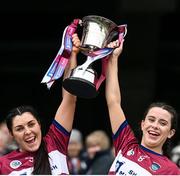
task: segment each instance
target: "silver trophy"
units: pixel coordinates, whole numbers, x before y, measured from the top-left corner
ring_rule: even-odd
[[[85,16],[82,20],[83,30],[81,42],[81,52],[86,55],[89,56],[91,52],[103,48],[111,41],[113,37],[117,36],[118,32],[118,27],[115,23],[108,19],[100,16],[96,16],[90,15],[92,16]]]
[[[110,42],[111,42],[113,38],[118,37],[119,31],[118,25],[117,25],[112,21],[104,17],[100,16],[90,15],[91,16],[86,16],[82,18],[82,24],[81,24],[83,28],[81,41],[80,52],[87,56],[86,60],[83,64],[78,66],[72,70],[70,74],[63,82],[63,87],[69,92],[79,97],[86,98],[92,98],[96,96],[97,96],[99,87],[97,86],[99,79],[96,71],[92,69],[92,63],[99,59],[103,58],[105,56],[103,55],[94,56],[93,53],[97,51],[99,51],[103,48]]]

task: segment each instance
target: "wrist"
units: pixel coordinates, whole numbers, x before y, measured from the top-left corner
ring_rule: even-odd
[[[77,54],[77,52],[73,51],[71,52],[71,56],[76,56]]]

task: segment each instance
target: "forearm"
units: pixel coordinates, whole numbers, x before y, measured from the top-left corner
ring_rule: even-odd
[[[114,56],[110,56],[108,63],[106,75],[106,100],[108,105],[110,105],[116,103],[120,104],[120,90],[118,78],[118,58],[117,56],[113,58],[112,57]]]
[[[76,104],[76,98],[72,97],[74,98],[63,98],[63,99],[60,106],[59,107],[57,111],[55,116],[55,120],[59,123],[69,132],[72,130],[73,123],[75,110]],[[68,95],[68,92],[67,93]]]
[[[67,131],[71,131],[73,123],[75,110],[76,104],[76,96],[75,96],[71,94],[63,88],[62,89],[62,101],[56,113],[55,118]],[[69,62],[65,70],[63,79],[66,79],[69,75],[72,69],[76,67],[77,63],[76,59],[77,55],[76,53],[72,52]]]
[[[71,56],[69,62],[65,70],[63,80],[67,78],[67,76],[68,78],[70,74],[73,68],[74,69],[77,65],[77,53],[73,52],[72,51]],[[65,98],[66,96],[67,101],[69,98],[69,101],[76,101],[76,96],[73,95],[68,92],[63,88],[62,89],[62,97]]]
[[[123,111],[121,107],[121,96],[119,83],[118,76],[118,56],[111,56],[111,58],[109,58],[109,61],[106,76],[106,98],[109,114],[111,124],[112,132],[115,134],[119,128],[119,127],[125,119],[125,117]]]

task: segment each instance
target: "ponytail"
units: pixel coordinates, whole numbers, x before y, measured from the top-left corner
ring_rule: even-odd
[[[34,158],[34,169],[32,173],[34,175],[51,175],[51,170],[50,166],[48,153],[46,147],[45,142],[42,140],[41,144]]]

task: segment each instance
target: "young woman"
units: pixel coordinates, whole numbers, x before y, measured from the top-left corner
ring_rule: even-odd
[[[116,157],[110,169],[109,174],[126,175],[137,175],[145,176],[152,175],[176,175],[180,174],[179,168],[163,154],[163,147],[166,141],[171,139],[175,133],[175,125],[177,121],[177,116],[176,112],[174,108],[164,103],[153,103],[148,109],[145,114],[145,118],[141,121],[142,139],[140,144],[139,144],[132,131],[125,117],[123,110],[121,106],[121,98],[118,77],[118,58],[122,51],[123,47],[123,42],[121,42],[120,47],[118,41],[109,44],[109,47],[119,47],[114,50],[108,61],[109,61],[106,74],[106,97],[109,113],[113,136]]]
[[[15,174],[18,175],[26,175],[33,174],[48,175],[69,174],[67,163],[67,149],[70,133],[72,129],[76,101],[76,97],[63,90],[62,101],[57,111],[54,119],[51,125],[47,134],[43,138],[41,130],[41,124],[38,116],[35,110],[30,106],[20,106],[10,111],[6,119],[7,125],[10,132],[16,141],[19,146],[19,149],[1,157],[0,160],[0,174],[3,175]],[[71,69],[76,66],[76,57],[79,50],[78,48],[80,44],[79,39],[75,33],[72,38],[73,44],[73,48],[69,64],[64,74],[65,77]]]

